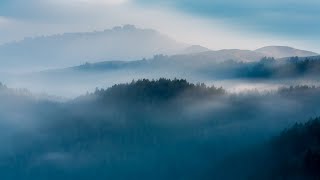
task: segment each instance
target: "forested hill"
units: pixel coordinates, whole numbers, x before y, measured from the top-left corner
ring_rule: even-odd
[[[161,78],[157,80],[142,79],[135,81],[134,80],[130,83],[122,84],[115,85],[110,88],[106,89],[97,89],[94,93],[84,96],[80,98],[87,98],[91,96],[98,97],[99,100],[108,101],[127,102],[140,103],[138,102],[150,103],[154,103],[172,100],[179,98],[186,99],[184,98],[193,99],[199,99],[226,94],[226,92],[222,87],[218,88],[214,86],[209,87],[202,83],[194,84],[187,81],[183,79],[175,79],[171,80],[169,79]]]
[[[253,180],[257,179],[266,180],[272,179],[281,180],[285,179],[304,180],[316,180],[320,178],[320,117],[314,118],[304,123],[297,123],[295,124],[278,135],[263,143],[258,147],[240,153],[227,159],[220,168],[222,169],[228,167],[231,173],[232,174],[238,173],[238,175],[243,177],[247,176],[248,178]],[[233,174],[229,176],[234,178]]]
[[[316,118],[311,120],[304,124],[300,123],[295,124],[294,126],[282,132],[280,136],[273,139],[272,144],[272,154],[276,161],[270,166],[273,170],[274,176],[282,177],[286,177],[288,179],[320,179],[320,118]]]
[[[297,179],[312,180],[320,178],[320,117],[312,119],[305,123],[297,123],[290,128],[283,131],[279,136],[275,137],[270,141],[268,149],[269,149],[265,155],[269,159],[265,161],[265,170],[261,172],[265,175],[264,179]]]

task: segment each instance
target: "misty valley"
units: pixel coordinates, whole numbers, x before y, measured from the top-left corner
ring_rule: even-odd
[[[137,179],[146,180],[267,180],[316,180],[320,178],[320,55],[315,52],[297,49],[286,46],[266,46],[255,50],[235,49],[212,50],[203,46],[181,43],[153,29],[141,29],[131,25],[124,25],[101,31],[70,33],[33,37],[0,45],[0,180],[55,180],[59,179],[96,180],[104,179],[117,180]]]

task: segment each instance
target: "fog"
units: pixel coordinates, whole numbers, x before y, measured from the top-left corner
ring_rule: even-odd
[[[258,57],[256,52],[236,50],[224,50],[222,51],[212,51],[197,53],[168,56],[162,55],[157,55],[152,58],[134,61],[106,61],[95,63],[87,63],[80,65],[67,68],[55,69],[54,68],[42,71],[10,73],[0,73],[1,77],[0,81],[13,88],[25,88],[36,94],[46,94],[68,98],[74,98],[83,94],[94,91],[96,87],[101,88],[105,88],[110,87],[115,84],[130,82],[134,79],[140,79],[145,78],[149,79],[168,78],[179,78],[186,79],[190,82],[195,83],[202,82],[208,85],[214,85],[221,86],[230,92],[255,91],[265,92],[266,91],[272,91],[282,87],[301,85],[319,85],[319,69],[320,65],[318,56],[305,58],[296,58],[298,57],[279,59],[267,58],[263,58],[259,61],[252,61]],[[250,61],[241,61],[242,58],[246,58],[248,56],[253,56]],[[236,59],[240,58],[240,60],[231,60]]]
[[[127,179],[134,177],[140,179],[249,179],[269,179],[273,177],[272,168],[276,167],[287,169],[286,165],[278,162],[277,154],[272,151],[274,147],[270,142],[282,132],[300,122],[307,122],[310,118],[320,116],[320,109],[318,104],[320,100],[319,75],[320,62],[318,56],[302,58],[297,57],[277,59],[264,57],[259,52],[244,50],[223,50],[217,51],[194,52],[169,56],[159,55],[146,59],[130,61],[108,61],[79,64],[75,66],[28,72],[2,72],[0,81],[5,85],[0,85],[0,143],[4,145],[0,149],[0,173],[2,179]],[[264,161],[268,162],[265,168],[261,166]],[[291,159],[297,157],[288,155]]]
[[[226,159],[247,149],[258,146],[297,122],[302,122],[319,115],[320,109],[317,105],[320,99],[319,88],[304,87],[288,88],[265,92],[249,91],[245,93],[233,93],[217,88],[209,88],[202,85],[194,87],[184,81],[176,80],[172,81],[160,79],[159,81],[139,81],[113,87],[106,90],[98,89],[95,93],[91,93],[63,102],[58,102],[39,98],[34,94],[1,87],[1,143],[6,145],[1,147],[0,155],[1,161],[0,168],[2,179],[47,179],[68,178],[86,179],[90,178],[101,179],[127,179],[133,176],[140,179],[235,179],[247,179],[248,172],[239,172],[231,166],[221,171],[222,165],[228,162]]]
[[[190,82],[197,83],[202,82],[208,85],[212,85],[221,86],[229,92],[238,93],[249,91],[254,91],[265,92],[277,90],[278,88],[291,86],[302,85],[316,86],[320,85],[320,80],[307,78],[279,80],[268,80],[258,79],[254,80],[242,79],[211,79],[200,77],[185,76],[178,73],[172,74],[173,73],[158,72],[160,73],[155,72],[151,73],[121,71],[119,72],[91,73],[72,73],[68,75],[64,74],[60,75],[14,75],[2,76],[2,82],[13,88],[25,88],[36,94],[39,94],[55,96],[63,98],[74,98],[83,94],[94,91],[96,87],[101,88],[105,88],[110,87],[115,84],[130,82],[134,79],[136,80],[144,78],[153,79],[157,79],[162,77],[167,78],[185,78]]]

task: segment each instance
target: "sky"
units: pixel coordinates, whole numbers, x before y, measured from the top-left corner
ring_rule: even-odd
[[[0,0],[0,44],[29,37],[56,34],[67,32],[81,32],[107,29],[124,24],[133,24],[141,28],[153,28],[182,42],[205,46],[214,50],[235,48],[240,49],[254,49],[269,45],[285,45],[320,52],[320,34],[320,1],[316,0],[234,0]]]

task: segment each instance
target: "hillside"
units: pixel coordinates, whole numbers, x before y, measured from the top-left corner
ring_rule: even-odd
[[[309,51],[297,49],[291,47],[283,46],[268,46],[256,50],[254,51],[264,54],[265,56],[277,58],[292,57],[296,56],[301,57],[314,56],[319,55],[319,54]]]

